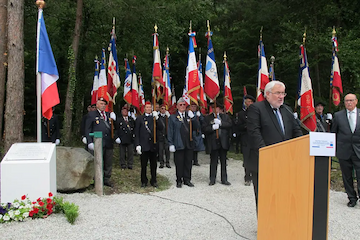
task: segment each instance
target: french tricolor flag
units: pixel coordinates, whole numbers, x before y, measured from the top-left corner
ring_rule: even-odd
[[[332,89],[332,96],[333,102],[335,106],[338,106],[340,102],[340,97],[343,92],[341,76],[340,71],[338,56],[337,57],[338,45],[337,39],[334,35],[334,37],[332,37],[333,47],[332,67],[331,71],[331,75],[330,86]]]
[[[136,56],[133,56],[133,66],[132,83],[131,91],[132,97],[132,105],[137,108],[138,111],[139,109],[139,104],[138,89],[138,85],[136,71]]]
[[[200,83],[199,80],[197,63],[194,48],[196,47],[196,43],[195,38],[196,34],[195,32],[191,32],[188,34],[190,38],[189,40],[188,61],[186,75],[187,94],[191,101],[197,104],[198,104],[198,95],[200,87]]]
[[[124,85],[124,93],[123,97],[126,102],[131,105],[132,103],[132,94],[131,90],[132,84],[132,74],[130,69],[130,65],[129,64],[128,59],[124,59],[125,63],[125,69],[126,69]]]
[[[265,99],[263,93],[264,90],[266,85],[269,81],[269,75],[267,63],[265,55],[264,46],[264,45],[261,39],[258,48],[259,64],[258,73],[257,92],[257,101],[262,101]]]
[[[37,67],[37,72],[41,74],[41,91],[42,95],[41,99],[42,105],[42,114],[46,119],[51,119],[53,113],[51,108],[60,103],[57,85],[56,81],[59,79],[59,75],[58,71],[52,50],[46,29],[45,22],[43,16],[43,10],[39,9],[38,19],[37,54],[37,60],[38,58]]]
[[[92,97],[91,102],[91,104],[96,104],[98,98],[97,95],[99,83],[99,64],[100,64],[98,60],[96,58],[95,60],[95,70],[93,83],[93,87],[91,93]]]
[[[213,32],[208,31],[205,36],[208,38],[208,48],[206,60],[205,74],[205,78],[204,89],[205,93],[208,97],[210,99],[214,101],[219,94],[220,93],[220,89],[218,77],[217,69],[215,61],[215,56],[213,47],[211,39],[212,33]]]

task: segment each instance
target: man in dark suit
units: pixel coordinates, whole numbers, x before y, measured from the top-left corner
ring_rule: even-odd
[[[193,128],[198,128],[196,121],[194,121],[194,114],[191,110],[186,113],[186,104],[185,100],[181,97],[177,102],[177,107],[178,111],[170,116],[169,120],[168,129],[168,136],[169,148],[170,152],[174,152],[174,158],[176,170],[176,177],[177,187],[180,188],[182,187],[182,183],[190,187],[194,187],[193,183],[191,183],[191,174],[194,143],[190,136],[191,129],[190,128],[190,120]]]
[[[145,111],[144,115],[138,116],[135,123],[135,134],[134,145],[135,143],[137,153],[140,155],[141,163],[141,187],[144,188],[147,186],[148,180],[146,173],[148,161],[150,161],[150,170],[151,176],[150,183],[153,187],[157,188],[158,187],[156,175],[157,165],[157,161],[156,157],[158,150],[158,144],[154,142],[154,117],[156,122],[156,129],[161,128],[161,126],[157,123],[156,119],[159,117],[157,112],[155,111],[152,112],[152,105],[148,100],[145,104],[144,111]],[[157,142],[157,135],[156,140]]]
[[[113,146],[113,141],[111,131],[111,122],[110,118],[116,121],[116,115],[112,112],[110,113],[105,111],[107,103],[107,99],[102,97],[97,100],[96,107],[97,109],[88,113],[85,126],[85,134],[88,145],[88,148],[93,155],[94,145],[93,137],[90,136],[90,133],[98,132],[102,132],[103,157],[103,173],[104,185],[111,187],[113,187],[113,183],[110,181],[112,170]],[[116,139],[116,143],[120,143],[120,139],[116,137],[116,131],[114,135]]]
[[[258,187],[258,175],[259,153],[259,149],[266,146],[274,144],[294,138],[303,135],[300,127],[296,121],[292,112],[284,104],[284,98],[286,95],[285,86],[282,82],[276,81],[270,81],[265,88],[265,96],[266,100],[250,105],[247,116],[247,130],[250,141],[250,159],[248,167],[251,172],[254,189],[256,204],[257,207]]]
[[[315,107],[316,121],[317,126],[316,131],[319,132],[329,132],[332,119],[332,117],[331,113],[324,114],[324,109],[325,105],[324,103],[319,101],[315,103]]]
[[[167,132],[168,118],[170,117],[170,113],[166,110],[166,107],[163,103],[160,108],[160,111],[158,123],[159,124],[161,125],[161,128],[157,129],[158,143],[159,147],[159,151],[158,153],[160,165],[159,168],[164,168],[165,163],[167,168],[171,168],[170,163],[170,157],[169,146],[167,138]],[[165,155],[165,162],[164,159],[164,153]]]
[[[42,142],[51,142],[57,144],[55,145],[59,145],[60,143],[60,133],[58,116],[57,115],[53,113],[53,114],[50,120],[46,119],[47,118],[42,118]]]
[[[246,109],[239,112],[239,116],[238,125],[239,136],[237,136],[241,141],[241,149],[243,156],[243,165],[245,173],[244,179],[245,183],[246,186],[250,186],[251,182],[251,174],[248,168],[248,166],[250,159],[250,150],[249,137],[247,131],[247,114],[249,106],[255,102],[255,98],[254,97],[250,95],[246,95],[247,96],[244,96],[245,100],[244,102]]]
[[[353,207],[356,205],[358,197],[360,193],[360,109],[356,107],[358,102],[357,98],[355,94],[347,94],[344,99],[346,109],[340,111],[335,113],[332,125],[331,132],[336,133],[336,143],[337,141],[336,156],[338,157],[342,173],[343,182],[349,201],[347,205],[349,207]],[[357,183],[357,194],[355,190],[354,191],[352,172],[355,168]]]
[[[194,142],[193,161],[193,165],[197,166],[201,166],[200,165],[198,161],[198,152],[206,150],[204,145],[202,136],[201,123],[204,119],[204,118],[198,109],[198,107],[196,103],[192,101],[191,100],[190,109],[194,114],[195,116],[193,121],[197,121],[196,122],[195,126],[192,127],[192,137]]]
[[[120,146],[120,165],[122,169],[127,169],[125,168],[132,169],[133,167],[133,151],[134,151],[133,147],[134,129],[135,123],[133,119],[133,118],[128,116],[128,110],[126,106],[124,106],[121,111],[121,115],[118,119],[116,125],[117,123],[117,132],[121,142],[120,143],[119,148]]]
[[[215,184],[216,180],[218,161],[220,158],[221,170],[221,183],[225,185],[231,185],[227,179],[226,158],[227,152],[230,146],[230,136],[232,132],[232,122],[230,118],[227,114],[221,113],[224,106],[217,101],[216,109],[214,108],[216,104],[212,104],[213,113],[205,117],[204,122],[202,129],[206,136],[208,147],[210,150],[210,181],[209,185],[211,186]]]

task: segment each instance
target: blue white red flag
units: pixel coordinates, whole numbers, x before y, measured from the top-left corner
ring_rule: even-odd
[[[166,107],[166,111],[167,110],[171,107],[171,86],[169,68],[169,54],[167,53],[165,57],[164,67],[163,74],[163,78],[165,82],[165,88],[164,103]]]
[[[201,55],[199,55],[198,67],[198,71],[200,86],[198,99],[199,101],[199,105],[203,114],[206,114],[207,104],[207,99],[204,90],[204,81],[202,72],[202,68]]]
[[[37,33],[38,31],[37,40],[37,70],[41,75],[41,88],[42,96],[41,94],[42,110],[42,114],[46,119],[51,119],[53,113],[51,108],[60,103],[57,85],[56,81],[59,79],[59,75],[58,71],[52,50],[46,29],[45,22],[43,16],[43,10],[39,8],[38,21],[38,26]]]
[[[258,70],[257,92],[257,96],[256,101],[262,101],[265,99],[263,93],[266,85],[269,81],[269,75],[267,63],[265,55],[264,46],[262,40],[260,40],[258,48],[259,65]]]
[[[187,67],[186,72],[186,76],[187,94],[191,101],[197,104],[198,106],[198,95],[200,87],[196,57],[194,48],[196,48],[196,42],[195,38],[196,34],[195,32],[188,33],[188,34],[190,38],[189,40],[188,59]]]
[[[155,83],[156,89],[157,100],[158,99],[160,99],[163,93],[162,88],[164,88],[165,84],[162,75],[161,60],[159,47],[158,34],[156,31],[153,35],[153,48],[154,52],[153,57],[154,57],[153,64],[152,83],[153,86]]]
[[[246,86],[243,86],[243,101],[242,108],[245,112],[246,110],[245,97],[247,94]]]
[[[133,66],[132,83],[131,91],[132,97],[132,105],[138,109],[139,110],[140,105],[139,107],[138,86],[138,81],[136,73],[136,56],[134,56],[133,59]]]
[[[102,58],[100,66],[99,82],[98,93],[98,98],[103,98],[108,101],[107,86],[106,62],[105,53],[105,49],[102,49]]]
[[[316,120],[313,97],[312,84],[308,64],[305,46],[301,45],[300,48],[300,67],[299,76],[298,99],[298,104],[300,107],[300,119],[304,126],[309,131],[316,131]]]
[[[145,100],[144,92],[143,87],[142,78],[140,73],[139,76],[139,111],[142,116],[144,114]]]
[[[109,101],[115,104],[115,99],[117,94],[117,90],[120,86],[119,66],[117,56],[116,44],[115,39],[116,39],[115,34],[113,29],[109,46],[109,57],[108,70],[107,89],[108,93]]]
[[[231,89],[231,85],[230,72],[227,60],[225,58],[224,61],[224,104],[225,110],[227,113],[231,112],[229,113],[233,114],[233,99]]]
[[[340,71],[339,62],[337,54],[338,50],[338,44],[337,39],[334,32],[334,36],[332,38],[333,47],[332,62],[331,76],[330,83],[330,87],[332,90],[332,99],[335,106],[338,106],[340,102],[340,97],[343,92],[341,76]]]
[[[132,104],[132,94],[131,90],[132,84],[132,75],[130,67],[128,60],[128,59],[125,58],[124,60],[125,62],[125,69],[126,69],[124,85],[124,93],[123,97],[126,102],[130,105]]]
[[[93,87],[91,93],[92,97],[91,100],[91,104],[96,104],[97,100],[97,95],[99,84],[99,66],[100,64],[98,60],[96,59],[94,60],[95,64],[95,70],[93,83]]]
[[[215,56],[213,47],[211,39],[212,34],[213,33],[209,31],[204,35],[207,37],[208,41],[208,48],[206,60],[205,75],[204,91],[208,98],[214,101],[219,94],[220,93],[220,89],[218,77],[217,69],[215,61]]]

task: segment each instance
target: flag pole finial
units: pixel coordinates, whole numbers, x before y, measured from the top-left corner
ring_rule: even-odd
[[[303,45],[305,45],[306,37],[306,26],[305,29],[303,36]]]
[[[193,32],[192,31],[192,21],[190,19],[189,29],[189,33]]]
[[[224,61],[228,60],[227,59],[226,51],[224,51],[224,55],[223,58],[224,56]]]
[[[260,39],[262,42],[262,36],[263,26],[261,26],[260,31]]]
[[[210,34],[210,25],[209,20],[207,20],[207,25],[208,31]]]
[[[169,53],[169,47],[167,45],[166,51],[166,55],[170,54]]]
[[[155,33],[157,33],[158,28],[156,23],[154,27]]]
[[[45,5],[45,1],[43,0],[38,0],[36,1],[36,5],[37,5],[39,9],[43,9]]]
[[[335,26],[333,26],[332,35],[334,38],[336,35],[336,33]]]
[[[273,56],[270,57],[271,63],[272,64],[274,64],[275,60],[275,57]]]

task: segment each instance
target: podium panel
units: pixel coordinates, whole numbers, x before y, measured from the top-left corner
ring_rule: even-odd
[[[258,198],[258,240],[267,239],[281,240],[296,239],[302,240],[311,239],[327,239],[327,220],[329,177],[329,157],[321,157],[318,159],[309,155],[309,135],[301,137],[262,148],[259,152],[259,175]],[[323,189],[325,185],[325,192],[318,192],[319,189]],[[326,171],[323,175],[317,174]],[[316,164],[318,160],[322,164]],[[321,212],[317,210],[321,208]]]
[[[51,192],[55,194],[57,190],[56,185],[56,150],[55,144],[49,143],[14,143],[11,147],[1,162],[1,203],[11,202],[15,199],[20,199],[22,195],[27,195],[31,201],[35,201],[39,197],[43,198],[48,197],[48,193]]]

